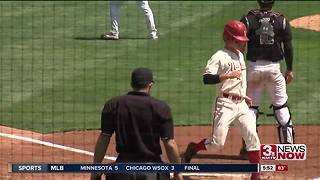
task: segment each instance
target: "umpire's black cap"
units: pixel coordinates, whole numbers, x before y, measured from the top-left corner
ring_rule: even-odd
[[[152,82],[154,82],[153,79],[153,74],[151,70],[147,68],[141,67],[139,67],[134,70],[131,75],[131,86],[134,88],[142,87],[147,85]]]

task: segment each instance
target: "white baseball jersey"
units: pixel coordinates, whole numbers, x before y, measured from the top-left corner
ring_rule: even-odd
[[[242,70],[241,76],[239,79],[235,78],[231,79],[227,79],[218,84],[217,91],[217,95],[219,96],[222,92],[230,94],[239,95],[237,96],[245,97],[246,95],[246,67],[243,55],[239,50],[237,55],[234,51],[232,51],[225,48],[220,50],[219,50],[209,59],[205,70],[205,74],[211,74],[213,75],[217,74],[221,75],[222,74],[226,74],[234,70]]]
[[[220,75],[229,73],[235,70],[241,70],[241,74],[240,78],[227,79],[223,81],[218,84],[217,93],[217,98],[213,105],[213,131],[212,136],[205,139],[205,145],[207,149],[215,150],[223,147],[225,142],[230,125],[234,124],[240,128],[242,136],[246,144],[247,151],[255,151],[259,150],[260,146],[260,141],[256,131],[256,123],[255,119],[253,115],[249,110],[249,108],[244,99],[240,100],[234,100],[222,96],[223,92],[235,96],[246,97],[246,68],[244,59],[243,54],[239,51],[236,53],[225,48],[220,50],[219,50],[210,58],[208,62],[205,70],[205,74]]]

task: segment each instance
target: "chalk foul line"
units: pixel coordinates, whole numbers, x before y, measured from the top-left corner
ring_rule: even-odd
[[[11,134],[3,133],[0,132],[0,136],[13,139],[29,142],[38,144],[54,148],[65,150],[78,153],[87,155],[92,156],[94,156],[94,154],[95,153],[84,150],[79,149],[66,146],[53,143],[45,141],[35,139],[27,137],[20,136]],[[115,161],[116,159],[116,157],[109,156],[105,156],[104,159]]]

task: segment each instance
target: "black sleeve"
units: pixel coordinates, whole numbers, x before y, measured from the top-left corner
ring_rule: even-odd
[[[172,116],[171,111],[169,107],[166,103],[161,103],[158,110],[159,115],[161,119],[160,126],[160,137],[163,139],[173,139],[174,137],[174,128]]]
[[[110,101],[105,104],[101,114],[101,128],[102,134],[110,136],[113,134],[116,128],[116,118],[115,113],[114,111],[112,101],[111,103]]]
[[[280,18],[281,22],[280,20],[281,24],[279,25],[284,26],[281,28],[282,30],[281,38],[283,42],[287,42],[292,40],[292,36],[291,27],[288,19],[283,16],[279,16],[282,18]]]
[[[284,55],[287,68],[288,71],[292,71],[293,67],[292,68],[293,64],[292,66],[293,62],[293,49],[291,41],[287,41],[289,42],[284,42]]]
[[[203,80],[204,84],[216,84],[220,82],[220,79],[218,74],[213,75],[211,74],[204,74],[203,76]]]
[[[289,20],[284,17],[282,22],[286,21],[285,22],[285,26],[283,30],[283,32],[281,36],[283,44],[284,49],[284,55],[287,67],[287,70],[292,70],[293,58],[293,54],[292,39],[291,26],[290,28]]]

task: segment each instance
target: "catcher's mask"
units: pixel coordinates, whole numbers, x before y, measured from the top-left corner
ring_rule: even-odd
[[[227,23],[224,28],[223,37],[224,41],[237,40],[235,41],[244,42],[250,41],[249,40],[246,34],[247,34],[247,30],[244,24],[241,22],[237,20],[232,20]]]

